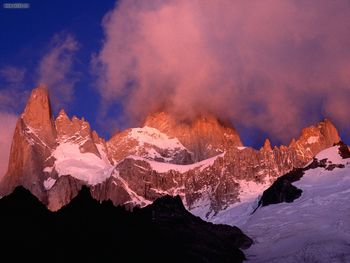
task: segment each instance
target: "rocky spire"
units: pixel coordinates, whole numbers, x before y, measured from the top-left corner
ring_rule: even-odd
[[[58,138],[60,139],[67,136],[71,136],[73,132],[69,127],[73,126],[71,121],[64,110],[65,109],[61,109],[57,117],[55,122]]]
[[[270,140],[267,138],[266,137],[263,147],[261,149],[265,151],[272,151]]]
[[[52,113],[48,91],[46,86],[41,85],[33,90],[23,113],[18,120],[15,130],[11,148],[8,170],[1,182],[0,189],[0,195],[9,194],[17,185],[21,185],[28,189],[44,203],[46,203],[46,194],[43,188],[43,181],[46,179],[43,170],[46,166],[50,166],[54,163],[50,157],[52,152],[56,146],[56,130],[53,120]]]
[[[55,143],[56,132],[54,124],[51,106],[47,86],[43,85],[40,85],[32,91],[31,95],[28,101],[24,111],[21,117],[25,126],[30,130],[38,135],[38,137],[50,147],[54,147]]]

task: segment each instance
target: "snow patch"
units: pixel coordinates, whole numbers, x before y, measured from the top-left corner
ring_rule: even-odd
[[[141,160],[149,163],[152,169],[157,172],[160,173],[166,173],[172,170],[180,173],[184,173],[194,169],[198,169],[199,167],[200,171],[202,171],[206,168],[213,165],[217,158],[225,156],[225,152],[214,157],[193,164],[185,165],[181,165],[152,161],[148,159],[137,156],[129,156],[126,158],[131,158],[135,160]]]
[[[334,164],[345,164],[349,161],[348,159],[344,159],[340,156],[339,151],[339,146],[334,146],[322,151],[318,154],[317,153],[316,158],[319,160],[326,159]]]
[[[51,173],[52,172],[54,167],[45,167],[43,170],[43,172]]]
[[[53,186],[55,184],[56,180],[50,177],[44,181],[43,184],[46,190],[50,190]]]
[[[307,139],[307,143],[309,144],[313,144],[318,142],[319,140],[319,136],[311,136]]]
[[[157,147],[163,149],[167,149],[171,150],[178,149],[186,149],[180,142],[177,138],[170,138],[165,134],[154,128],[148,127],[149,126],[145,126],[142,128],[132,128],[128,136],[138,141],[140,146],[144,146],[145,144],[149,144]]]
[[[101,150],[102,145],[97,145],[102,157],[100,158],[94,154],[89,152],[81,153],[79,149],[79,145],[67,142],[61,144],[53,151],[52,156],[56,159],[53,167],[48,167],[44,168],[44,171],[51,171],[54,167],[59,176],[69,175],[85,182],[90,185],[95,185],[104,181],[109,177],[114,168],[109,162],[106,155],[103,150]]]

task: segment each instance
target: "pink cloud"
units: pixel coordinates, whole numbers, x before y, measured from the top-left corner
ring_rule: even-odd
[[[22,68],[15,67],[10,65],[9,65],[2,67],[0,70],[0,75],[7,83],[11,85],[18,84],[22,83],[24,80],[26,72],[26,69]]]
[[[297,136],[301,128],[309,123],[318,121],[321,113],[326,117],[332,117],[340,126],[345,127],[345,114],[338,110],[337,104],[343,104],[350,100],[349,66],[350,56],[350,39],[348,31],[350,26],[350,2],[345,0],[329,1],[268,0],[264,1],[233,1],[229,0],[213,1],[206,0],[198,1],[176,0],[178,1],[122,1],[104,18],[103,25],[105,32],[104,44],[95,61],[98,65],[99,83],[98,87],[106,105],[115,101],[122,100],[126,111],[134,120],[140,120],[150,112],[162,109],[170,111],[182,118],[191,118],[199,114],[213,113],[221,117],[230,119],[241,126],[255,127],[286,142],[293,136]]]
[[[25,68],[17,67],[10,65],[6,65],[0,69],[0,78],[3,84],[0,88],[0,111],[11,112],[16,112],[21,109],[24,105],[28,96],[29,92],[26,88],[26,75],[27,70]]]
[[[0,143],[1,147],[0,156],[0,180],[5,173],[6,173],[7,169],[12,139],[16,123],[18,117],[16,115],[4,112],[0,112]]]
[[[72,35],[62,33],[54,35],[47,52],[40,61],[38,71],[38,83],[46,84],[49,87],[55,106],[60,107],[72,100],[74,92],[74,87],[78,79],[78,75],[73,69],[74,58],[76,53],[79,48],[79,44]]]

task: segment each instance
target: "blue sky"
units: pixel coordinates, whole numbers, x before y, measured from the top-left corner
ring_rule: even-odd
[[[262,5],[260,1],[242,2],[224,1],[222,6],[206,1],[201,7],[189,1],[126,1],[117,9],[115,0],[91,1],[59,1],[29,0],[23,2],[31,4],[29,9],[5,9],[2,4],[14,2],[1,0],[0,17],[0,111],[20,115],[31,89],[37,85],[43,74],[39,69],[46,59],[58,54],[56,61],[60,62],[59,69],[68,69],[60,81],[53,82],[59,98],[55,108],[56,114],[61,105],[70,116],[85,117],[102,137],[108,138],[114,129],[129,126],[128,116],[142,117],[154,109],[154,104],[170,103],[178,114],[180,108],[195,114],[207,111],[225,115],[238,129],[245,144],[260,147],[267,136],[273,144],[288,143],[292,137],[297,137],[302,127],[316,123],[325,117],[332,118],[346,142],[350,142],[349,122],[344,112],[350,98],[350,67],[349,38],[344,32],[350,28],[348,2],[344,0],[331,3],[312,1],[307,5],[299,1],[289,0]],[[101,77],[92,72],[93,57],[114,70]],[[111,19],[102,27],[102,19],[111,11]],[[97,81],[102,79],[108,82],[104,87],[98,87]],[[187,79],[195,79],[184,88],[181,83],[188,83]],[[174,78],[180,84],[171,87]],[[16,81],[11,78],[14,74],[20,76]],[[59,92],[61,86],[66,88],[65,92]],[[51,81],[47,71],[45,78]],[[216,79],[207,78],[216,74]],[[54,67],[49,73],[56,73]],[[68,55],[63,60],[60,55]],[[218,63],[221,71],[216,71]],[[330,23],[328,17],[334,17]]]
[[[98,52],[101,47],[103,36],[103,31],[101,25],[102,17],[110,10],[114,8],[115,0],[91,1],[77,1],[53,0],[51,1],[41,0],[25,2],[30,4],[30,9],[8,9],[0,8],[0,68],[8,66],[18,67],[26,70],[24,82],[22,88],[28,90],[32,89],[37,83],[36,71],[41,59],[47,53],[50,46],[50,42],[56,33],[72,34],[79,43],[79,49],[74,59],[72,69],[79,74],[79,81],[75,84],[73,100],[63,106],[71,117],[74,114],[81,117],[83,116],[91,122],[92,127],[97,127],[95,114],[98,108],[99,96],[96,89],[94,87],[96,79],[90,72],[90,62],[92,54]],[[23,102],[13,101],[15,105],[15,110],[18,115],[23,109]],[[8,84],[4,78],[0,78],[0,89],[6,89]],[[1,4],[8,3],[12,1],[1,1]],[[29,96],[26,92],[24,96]]]

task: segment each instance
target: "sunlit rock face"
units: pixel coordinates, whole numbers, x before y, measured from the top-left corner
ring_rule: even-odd
[[[179,140],[193,155],[193,160],[196,162],[212,157],[236,146],[243,146],[240,138],[237,132],[233,126],[227,124],[225,125],[213,116],[209,115],[199,117],[191,121],[179,121],[168,114],[164,112],[159,112],[161,113],[152,114],[146,119],[144,125],[147,126],[153,127],[166,134]]]
[[[340,141],[339,135],[333,124],[327,119],[316,125],[303,129],[299,138],[291,142],[289,146],[271,147],[270,140],[266,140],[262,148],[258,150],[243,146],[239,136],[233,126],[221,122],[213,116],[202,116],[190,121],[178,121],[166,112],[152,113],[145,121],[142,127],[128,129],[116,134],[107,142],[92,130],[88,122],[77,117],[69,118],[62,109],[55,120],[52,114],[47,87],[41,86],[34,89],[23,114],[18,121],[13,140],[8,171],[0,184],[1,195],[9,194],[16,186],[21,185],[28,189],[52,210],[57,210],[69,203],[83,185],[89,186],[93,197],[99,200],[111,200],[116,205],[125,205],[131,209],[136,206],[144,206],[165,195],[180,195],[187,209],[204,218],[208,218],[236,203],[248,197],[251,193],[265,189],[279,176],[296,167],[302,167],[307,163],[320,151]]]

